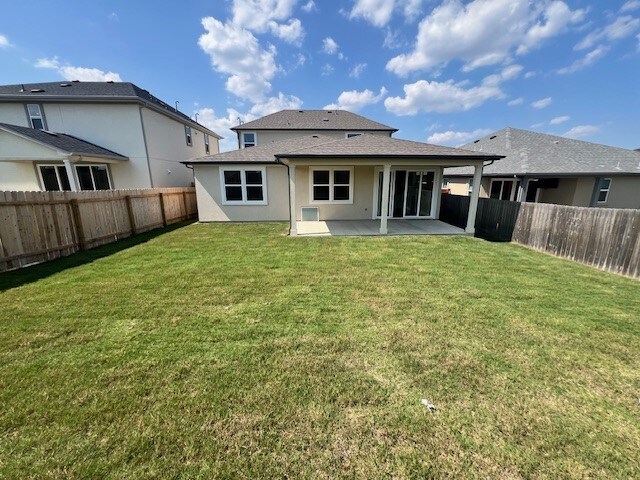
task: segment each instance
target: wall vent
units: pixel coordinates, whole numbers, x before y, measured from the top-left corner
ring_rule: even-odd
[[[302,207],[301,210],[301,221],[319,221],[319,208],[317,207]]]

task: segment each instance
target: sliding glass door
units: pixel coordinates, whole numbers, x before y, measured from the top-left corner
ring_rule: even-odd
[[[388,214],[389,218],[428,218],[433,216],[435,172],[431,171],[393,170],[390,176],[390,193]],[[383,178],[383,172],[379,172],[377,186],[377,217],[381,216]]]

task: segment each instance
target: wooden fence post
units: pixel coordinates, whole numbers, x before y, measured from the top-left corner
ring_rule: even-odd
[[[184,219],[185,219],[189,218],[189,214],[187,208],[187,202],[186,195],[186,191],[183,190],[182,193],[182,198],[184,206],[184,210],[185,214],[184,215]]]
[[[134,236],[137,232],[134,214],[132,206],[131,199],[130,195],[125,195],[125,199],[130,226],[132,234]]]
[[[80,250],[86,250],[87,248],[85,236],[79,204],[78,200],[75,198],[70,200],[70,204],[73,216],[76,233]]]
[[[162,223],[163,227],[167,227],[167,222],[165,208],[164,196],[163,192],[159,192],[160,211],[161,209]]]

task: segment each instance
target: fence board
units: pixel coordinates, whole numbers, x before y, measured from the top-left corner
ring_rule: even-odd
[[[161,189],[144,189],[86,192],[0,192],[0,271],[9,270],[71,254],[83,248],[91,248],[116,241],[129,236],[197,216],[197,208],[194,188],[165,188]],[[126,196],[130,198],[131,213],[128,209]]]

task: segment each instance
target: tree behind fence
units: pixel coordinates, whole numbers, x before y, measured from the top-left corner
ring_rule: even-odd
[[[640,210],[591,208],[535,203],[523,203],[484,198],[480,198],[475,225],[477,237],[493,241],[511,241],[606,270],[640,279]],[[469,205],[469,196],[443,194],[441,204],[440,219],[461,228],[465,228]]]
[[[195,216],[197,211],[194,187],[155,189],[123,190],[86,192],[0,192],[0,271],[18,268],[71,254],[79,250],[92,248]]]

